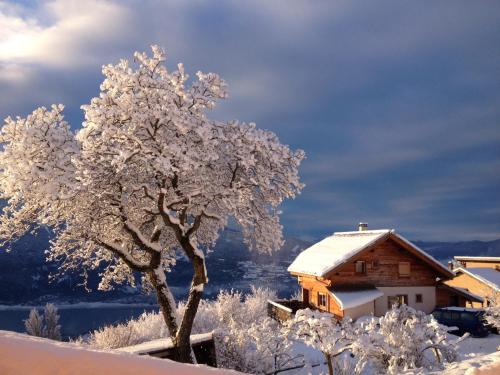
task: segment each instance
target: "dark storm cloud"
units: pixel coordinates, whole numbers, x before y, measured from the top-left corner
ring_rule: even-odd
[[[500,34],[500,4],[493,2],[425,1],[414,2],[384,1],[371,2],[353,1],[136,1],[107,2],[58,0],[50,2],[1,3],[0,12],[0,116],[26,114],[36,106],[59,102],[66,103],[68,117],[76,128],[83,118],[79,106],[98,93],[101,65],[130,57],[134,50],[146,50],[151,43],[158,43],[166,48],[171,68],[181,60],[192,75],[198,70],[217,72],[228,81],[231,97],[216,109],[213,116],[222,119],[237,118],[277,132],[281,139],[295,148],[304,148],[308,155],[301,172],[307,186],[300,198],[285,204],[283,220],[287,232],[312,237],[322,236],[336,230],[352,229],[359,220],[368,220],[371,227],[396,227],[412,238],[451,240],[500,237],[500,150],[500,50],[497,45]]]

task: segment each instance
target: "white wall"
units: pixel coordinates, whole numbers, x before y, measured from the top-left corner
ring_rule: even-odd
[[[348,316],[354,320],[362,316],[368,316],[374,314],[374,300],[359,306],[344,310],[344,316],[346,317]]]
[[[436,306],[436,288],[433,286],[426,287],[376,287],[385,294],[381,297],[380,297],[375,300],[375,315],[378,316],[384,315],[388,308],[388,296],[404,295],[408,295],[408,306],[426,313],[432,312]],[[416,303],[416,294],[422,294],[423,299],[422,303]]]

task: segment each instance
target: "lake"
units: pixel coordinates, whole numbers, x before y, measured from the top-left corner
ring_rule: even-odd
[[[73,306],[69,305],[58,306],[58,312],[60,316],[59,324],[61,325],[61,332],[64,338],[73,338],[106,325],[114,324],[123,322],[139,316],[144,312],[158,311],[158,305],[147,305],[131,304],[131,305],[107,303],[81,303]],[[29,317],[30,307],[20,306],[0,306],[0,330],[7,330],[25,333],[24,320]]]

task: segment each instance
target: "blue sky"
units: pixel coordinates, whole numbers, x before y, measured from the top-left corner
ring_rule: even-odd
[[[256,122],[258,126],[275,131],[283,142],[306,151],[307,159],[300,170],[306,187],[298,199],[284,204],[282,220],[287,233],[315,239],[335,231],[355,229],[357,222],[366,220],[372,228],[395,228],[412,239],[439,240],[497,239],[500,234],[500,2],[488,1],[250,1],[82,1],[56,0],[43,2],[0,2],[0,116],[25,115],[38,106],[61,102],[66,105],[68,119],[76,129],[83,117],[79,107],[98,93],[101,65],[130,57],[135,50],[148,50],[150,44],[161,44],[166,50],[171,68],[181,60],[191,75],[198,70],[218,72],[228,82],[230,98],[219,106],[211,116],[218,119],[237,119]]]

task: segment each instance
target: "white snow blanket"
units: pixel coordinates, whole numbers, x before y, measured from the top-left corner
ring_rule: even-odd
[[[135,354],[144,354],[170,348],[173,346],[170,338],[163,338],[154,340],[131,346],[116,349],[116,350]],[[207,341],[213,338],[213,333],[212,332],[208,333],[191,335],[190,340],[192,345],[206,341]]]
[[[163,375],[167,374],[184,375],[231,375],[241,374],[238,372],[213,368],[202,365],[194,365],[178,363],[167,359],[159,359],[147,356],[140,356],[122,352],[97,350],[71,343],[59,342],[7,331],[0,331],[0,374],[5,375],[70,375],[96,374],[117,375]]]
[[[382,237],[388,235],[391,231],[387,229],[385,230],[380,230],[357,232],[337,232],[317,243],[300,253],[288,268],[288,272],[293,272],[319,276],[323,276],[337,266],[345,262],[353,256]]]

